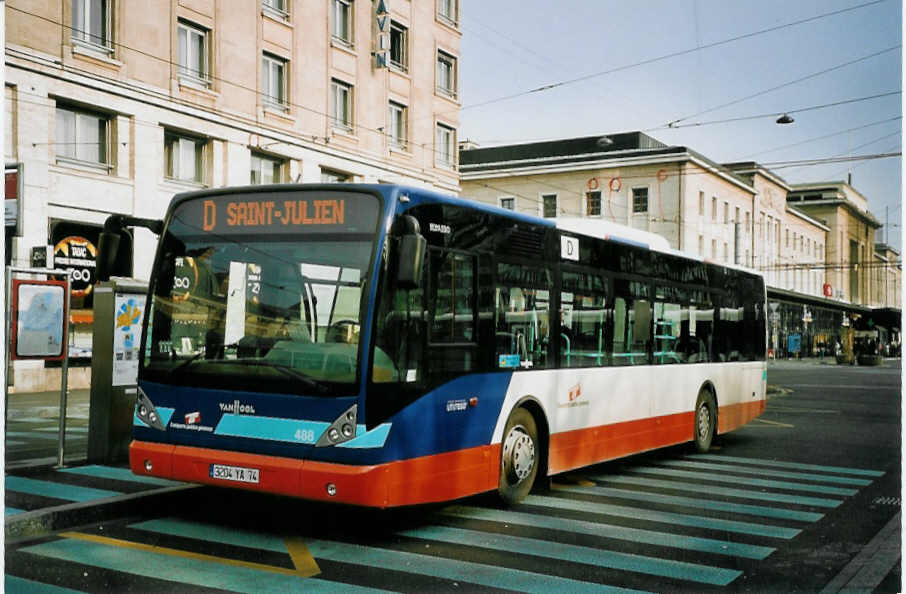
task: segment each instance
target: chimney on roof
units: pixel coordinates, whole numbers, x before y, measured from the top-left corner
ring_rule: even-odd
[[[852,173],[850,172],[849,171],[847,181],[848,185],[852,186]]]

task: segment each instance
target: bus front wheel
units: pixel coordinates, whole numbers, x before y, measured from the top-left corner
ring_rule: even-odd
[[[717,417],[717,408],[712,394],[707,390],[702,390],[698,397],[696,405],[694,421],[694,441],[695,449],[701,453],[706,453],[710,448],[715,433]]]
[[[532,415],[525,408],[517,408],[511,414],[506,424],[503,434],[498,492],[503,502],[509,505],[516,504],[528,494],[538,473],[539,450],[537,426]]]

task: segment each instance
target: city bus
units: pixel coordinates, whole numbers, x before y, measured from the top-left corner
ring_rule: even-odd
[[[596,220],[543,219],[414,187],[347,184],[285,184],[202,190],[175,196],[164,220],[152,226],[160,235],[144,318],[130,466],[136,474],[380,508],[437,502],[496,490],[506,504],[516,503],[555,474],[685,441],[706,452],[715,436],[738,428],[764,412],[766,387],[765,285],[760,274],[672,251],[662,238]],[[119,230],[111,223],[102,234],[106,241]]]

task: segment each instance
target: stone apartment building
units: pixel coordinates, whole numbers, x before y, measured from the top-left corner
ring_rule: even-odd
[[[460,4],[458,0],[160,0],[136,1],[104,0],[10,0],[5,3],[5,152],[7,188],[19,190],[7,205],[7,266],[54,266],[54,256],[76,245],[94,257],[100,226],[111,212],[160,219],[174,194],[199,188],[263,183],[356,181],[404,183],[454,193],[459,192],[456,143],[459,105]],[[157,239],[145,229],[135,229],[131,256],[118,263],[120,275],[148,278]],[[75,320],[90,323],[90,284],[95,267],[89,261],[79,275],[90,277],[74,295]]]

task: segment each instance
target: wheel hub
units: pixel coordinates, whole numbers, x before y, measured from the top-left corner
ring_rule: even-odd
[[[700,439],[705,439],[707,438],[711,423],[711,415],[709,407],[704,403],[702,403],[699,409],[698,422],[698,431]]]
[[[535,446],[533,440],[524,428],[520,425],[512,428],[506,437],[503,447],[503,461],[505,474],[510,484],[516,484],[524,480],[530,475],[535,463]]]

